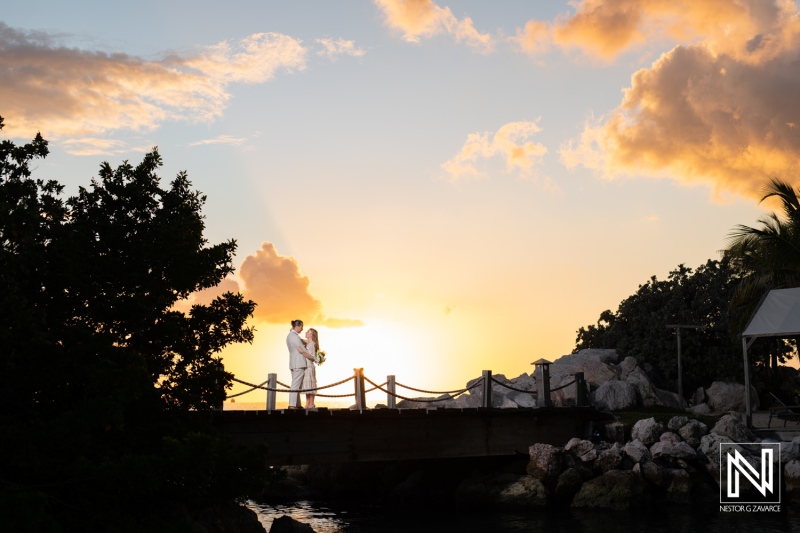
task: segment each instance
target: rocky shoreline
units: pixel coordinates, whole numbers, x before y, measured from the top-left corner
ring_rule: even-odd
[[[529,455],[511,459],[434,461],[410,464],[382,463],[341,466],[290,467],[286,469],[288,476],[279,492],[288,498],[372,498],[390,505],[425,504],[507,509],[546,509],[550,508],[597,509],[621,511],[667,505],[674,506],[718,505],[720,475],[719,442],[776,442],[760,439],[748,430],[739,414],[731,413],[720,418],[711,430],[702,422],[683,416],[673,417],[665,426],[652,418],[641,420],[628,429],[631,437],[623,442],[596,442],[574,438],[561,447],[544,444],[530,445]],[[800,493],[800,437],[791,442],[779,443],[783,500],[790,504]],[[738,447],[744,457],[752,459],[755,451]],[[624,431],[612,424],[606,433],[619,435]]]

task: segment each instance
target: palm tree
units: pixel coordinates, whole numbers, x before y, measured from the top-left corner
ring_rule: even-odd
[[[764,295],[771,289],[796,287],[800,286],[800,190],[796,190],[789,184],[773,177],[764,187],[764,194],[759,203],[773,197],[780,199],[782,210],[780,214],[773,212],[759,220],[760,227],[756,228],[738,224],[730,234],[728,248],[724,251],[730,258],[741,277],[732,297],[731,305],[732,317],[731,323],[733,331],[742,332]],[[773,353],[773,367],[777,366],[778,353]]]

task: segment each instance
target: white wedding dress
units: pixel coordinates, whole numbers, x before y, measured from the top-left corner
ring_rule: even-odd
[[[312,389],[317,387],[317,384],[315,370],[315,365],[314,361],[307,360],[307,366],[305,370],[301,389]],[[315,343],[309,341],[305,348],[305,349],[310,355],[316,356],[317,349]],[[306,392],[306,394],[313,394],[313,392]]]

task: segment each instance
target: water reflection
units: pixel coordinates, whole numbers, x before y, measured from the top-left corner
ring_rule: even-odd
[[[667,507],[647,513],[580,512],[568,509],[532,512],[517,512],[497,511],[487,512],[432,506],[421,509],[390,507],[374,505],[348,505],[341,502],[326,504],[319,502],[300,501],[283,505],[271,505],[248,502],[248,506],[256,512],[265,530],[269,531],[273,520],[285,515],[312,526],[316,533],[403,533],[408,532],[431,533],[456,532],[461,533],[512,532],[583,533],[769,533],[800,532],[800,510],[792,508],[780,513],[766,514],[722,513],[716,508],[701,510],[676,507]]]

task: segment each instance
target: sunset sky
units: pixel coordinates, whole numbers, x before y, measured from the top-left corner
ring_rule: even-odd
[[[2,137],[24,142],[40,131],[51,143],[51,155],[36,168],[34,177],[59,179],[71,194],[97,174],[100,162],[138,162],[153,145],[162,153],[164,184],[185,169],[196,188],[208,195],[206,235],[211,243],[238,240],[237,271],[219,290],[238,290],[257,302],[255,343],[223,351],[225,366],[242,380],[262,382],[271,371],[290,381],[285,336],[294,317],[317,329],[329,361],[317,370],[320,385],[340,380],[360,366],[375,381],[395,373],[399,382],[425,388],[456,389],[485,369],[512,377],[531,370],[532,360],[556,358],[573,350],[577,328],[592,323],[654,275],[663,278],[680,263],[694,268],[717,255],[734,224],[754,225],[770,206],[757,205],[761,186],[769,175],[800,183],[800,16],[795,2],[759,0],[586,0],[573,2],[380,0],[355,2],[167,1],[7,3],[0,14],[0,114],[6,119]],[[202,303],[216,294],[209,292],[195,296]]]

